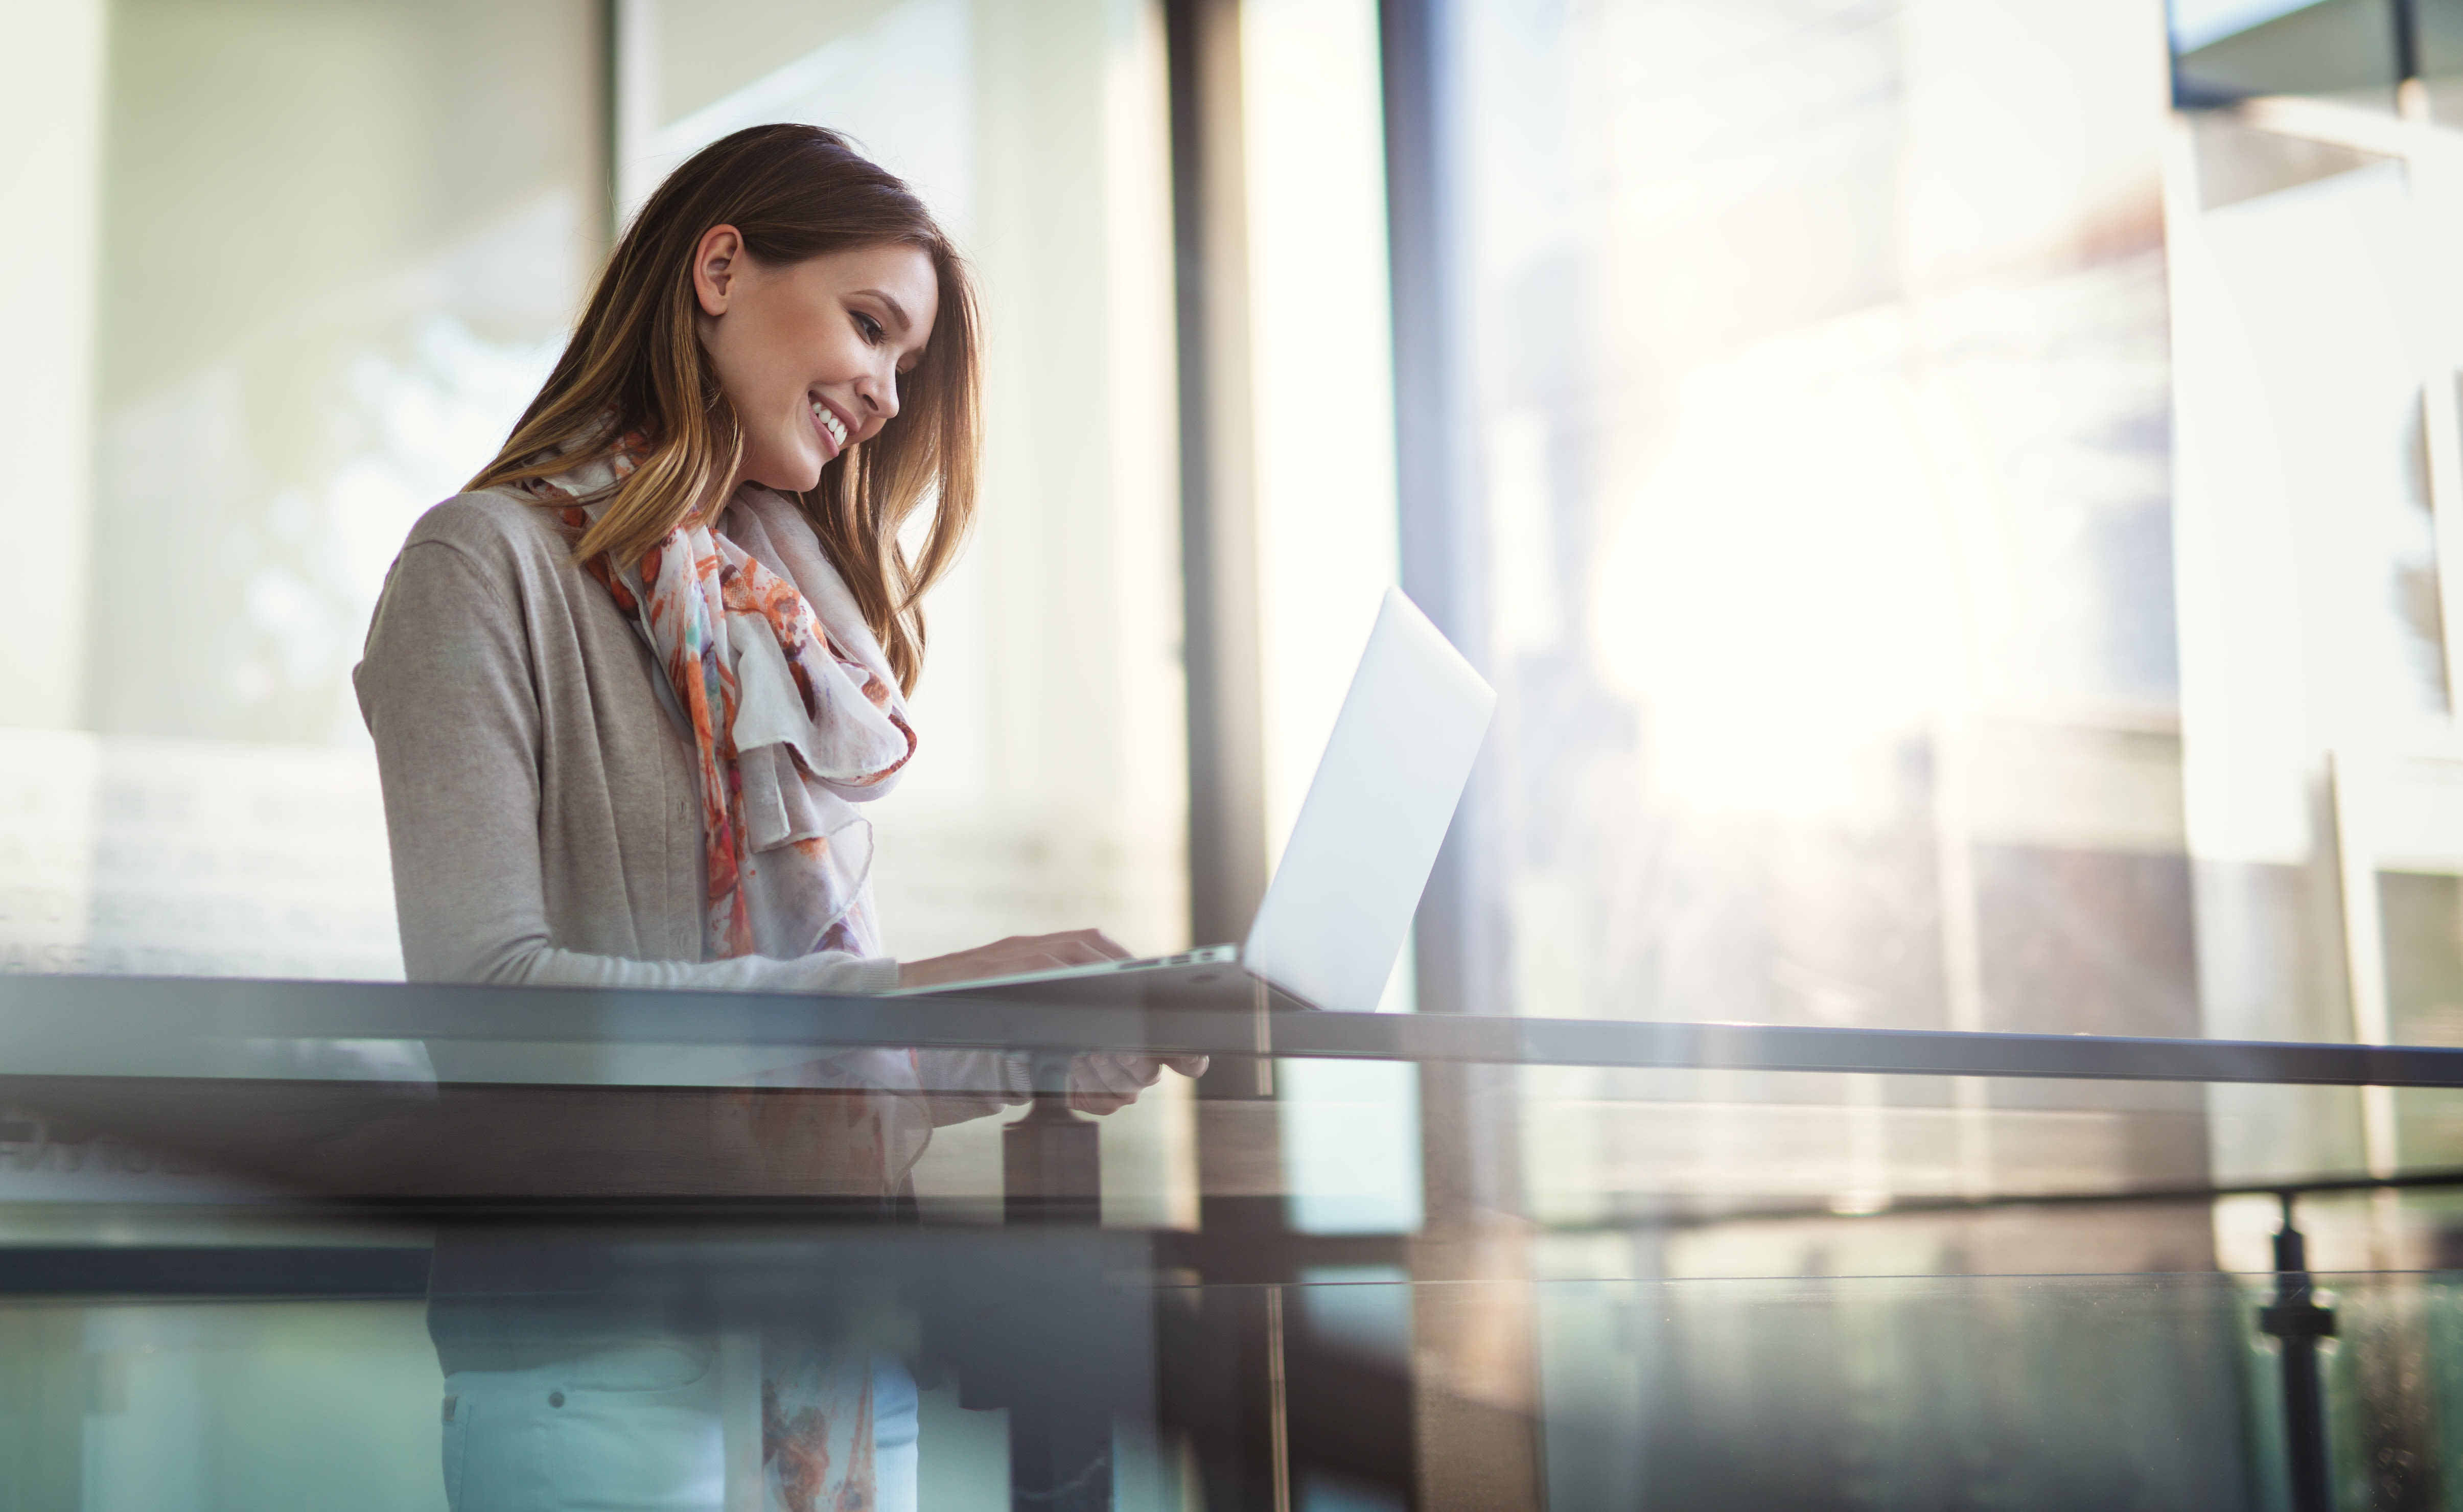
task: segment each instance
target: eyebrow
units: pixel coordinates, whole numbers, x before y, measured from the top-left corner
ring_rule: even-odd
[[[902,305],[893,296],[877,288],[866,288],[856,293],[877,298],[887,308],[903,334],[912,329],[912,320]]]

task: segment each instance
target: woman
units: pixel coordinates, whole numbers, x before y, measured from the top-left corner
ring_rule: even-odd
[[[925,654],[920,597],[951,563],[976,504],[978,322],[966,266],[910,189],[829,131],[775,124],[730,135],[684,164],[652,196],[611,256],[563,357],[494,461],[415,526],[388,579],[355,681],[381,762],[406,969],[413,979],[854,993],[1080,964],[1126,953],[1095,930],[1020,938],[905,964],[884,955],[868,892],[870,828],[854,806],[883,796],[919,747],[905,709]],[[687,1329],[590,1327],[509,1343],[501,1311],[478,1323],[440,1303],[430,1316],[448,1375],[447,1477],[457,1505],[704,1505],[725,1458],[711,1340]],[[997,1055],[874,1051],[817,1063],[776,1079],[842,1093],[846,1117],[746,1120],[757,1142],[791,1138],[827,1191],[885,1197],[901,1189],[932,1127],[1025,1100],[1020,1068]],[[898,1504],[899,1399],[911,1447],[912,1390],[893,1369],[774,1350],[762,1365],[763,1473],[773,1498],[808,1505]],[[1153,1058],[1097,1054],[1073,1070],[1076,1105],[1098,1113],[1125,1105],[1162,1071]],[[610,1415],[561,1452],[505,1448],[576,1434],[592,1402]],[[910,515],[929,509],[914,557],[900,544]]]

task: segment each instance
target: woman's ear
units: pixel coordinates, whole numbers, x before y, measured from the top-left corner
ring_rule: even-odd
[[[730,225],[721,225],[707,230],[697,245],[693,266],[693,280],[698,304],[705,317],[716,318],[727,312],[743,251],[740,232]]]

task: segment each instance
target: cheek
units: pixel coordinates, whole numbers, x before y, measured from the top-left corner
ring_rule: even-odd
[[[796,406],[809,381],[811,362],[810,335],[796,328],[796,323],[764,311],[765,318],[751,321],[733,335],[737,339],[717,353],[720,380],[730,400],[749,412],[770,412]]]
[[[707,343],[717,383],[728,403],[743,417],[748,418],[771,406],[768,395],[775,385],[770,381],[764,351],[742,333],[721,327],[716,339]]]
[[[758,381],[765,392],[765,398],[772,403],[784,404],[799,395],[804,385],[803,368],[806,364],[798,359],[796,343],[783,332],[774,332],[764,343],[757,363]]]

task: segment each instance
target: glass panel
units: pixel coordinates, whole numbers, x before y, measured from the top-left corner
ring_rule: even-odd
[[[1269,863],[1280,856],[1384,590],[1397,582],[1392,376],[1378,8],[1365,0],[1244,0],[1240,13],[1258,551]]]
[[[10,492],[13,532],[35,551],[49,596],[24,622],[8,690],[13,728],[0,738],[0,872],[11,902],[0,926],[0,969],[380,977],[401,975],[381,813],[349,673],[384,572],[411,521],[486,459],[544,375],[602,242],[592,4],[113,2],[13,11],[8,26],[60,25],[10,50],[42,84],[69,148],[54,160],[30,121],[11,155],[50,161],[54,181],[10,196],[21,242],[60,212],[73,233],[50,249],[75,286],[39,341],[63,393],[13,417],[11,448],[78,465]]]
[[[1530,1507],[1902,1507],[1974,1501],[2023,1508],[2135,1504],[2227,1509],[2287,1505],[2282,1346],[2257,1327],[2272,1282],[2253,1276],[1645,1278],[1416,1287],[1375,1266],[1323,1267],[1283,1286],[1008,1288],[951,1333],[941,1283],[1040,1269],[1018,1245],[983,1244],[963,1261],[912,1242],[896,1253],[911,1269],[832,1344],[806,1342],[795,1382],[739,1402],[724,1373],[738,1349],[774,1364],[800,1347],[720,1331],[684,1349],[608,1351],[573,1367],[439,1366],[431,1307],[403,1300],[133,1298],[0,1302],[2,1498],[11,1506],[239,1508],[282,1499],[413,1510],[480,1505],[541,1476],[605,1479],[610,1506],[700,1472],[733,1493],[737,1426],[770,1435],[769,1479],[841,1486],[846,1466],[776,1456],[841,1388],[882,1422],[867,1478],[882,1505],[999,1509],[1061,1456],[1085,1481],[1057,1504],[1146,1510],[1215,1503],[1285,1468],[1297,1506],[1405,1507],[1470,1487],[1429,1485],[1431,1428],[1488,1453],[1497,1479],[1530,1476]],[[2449,1472],[2463,1275],[2359,1273],[2315,1278],[2336,1326],[2321,1353],[2324,1428],[2339,1505],[2437,1505]],[[1497,1401],[1480,1378],[1413,1381],[1413,1338],[1502,1326],[1526,1337],[1537,1367],[1529,1396]],[[842,1280],[883,1275],[889,1250],[772,1243],[700,1272],[784,1297],[795,1266],[829,1256]],[[1254,1419],[1241,1389],[1272,1371],[1279,1428]],[[908,1342],[888,1351],[846,1342],[895,1318]],[[531,1312],[595,1294],[566,1290],[512,1304]],[[717,1310],[749,1326],[767,1309],[740,1299]],[[920,1387],[907,1359],[934,1366]]]
[[[2237,1120],[2219,1116],[2211,1125],[2204,1088],[2179,1085],[1851,1077],[1803,1073],[1690,1072],[1533,1066],[1522,1071],[1519,1099],[1529,1216],[1548,1225],[1575,1229],[1654,1220],[1707,1221],[1722,1214],[1849,1215],[1998,1194],[2047,1194],[2204,1188],[2217,1153],[2231,1150]]]
[[[382,578],[410,523],[484,464],[544,376],[607,242],[610,177],[627,205],[704,141],[753,120],[809,119],[845,127],[925,190],[983,273],[992,353],[984,522],[959,574],[935,597],[932,673],[915,709],[927,752],[883,822],[881,894],[894,947],[918,956],[1011,933],[1097,925],[1148,952],[1187,944],[1167,149],[1160,18],[1151,7],[1097,1],[1026,17],[953,0],[882,5],[242,3],[82,0],[9,17],[6,45],[43,83],[6,118],[21,142],[63,133],[60,154],[9,168],[9,202],[68,226],[44,264],[69,266],[67,297],[10,338],[59,355],[58,382],[11,386],[7,442],[45,462],[7,493],[15,527],[52,565],[6,690],[16,728],[0,739],[0,969],[379,978],[402,975],[374,764],[348,680]]]
[[[2310,96],[2391,113],[2399,64],[2395,4],[2388,0],[2320,0],[2306,4],[2266,0],[2252,5],[2189,0],[2173,7],[2177,93],[2184,104],[2209,104],[2250,97]],[[2446,9],[2433,4],[2418,8],[2432,12]]]
[[[917,958],[1019,933],[1099,926],[1142,953],[1166,953],[1188,945],[1171,286],[1168,153],[1160,14],[1151,6],[1091,0],[1021,8],[946,0],[810,6],[761,0],[664,0],[628,31],[618,119],[629,125],[621,192],[633,205],[675,164],[727,132],[768,121],[799,121],[841,129],[917,186],[981,274],[989,363],[981,522],[961,566],[930,598],[930,666],[912,705],[921,754],[878,813],[880,910],[893,953]]]
[[[1476,863],[1479,917],[1507,933],[1511,970],[1484,1000],[1530,1014],[1930,1027],[2195,1032],[2200,1017],[2182,777],[2173,593],[2161,9],[2147,0],[2039,9],[1689,4],[1605,10],[1458,0],[1467,412],[1477,417],[1488,668],[1505,698],[1491,747],[1496,847]]]
[[[436,1463],[441,1374],[421,1301],[199,1303],[136,1297],[120,1304],[94,1304],[0,1301],[0,1505],[12,1507],[235,1509],[244,1506],[336,1504],[396,1512],[440,1512],[447,1502]]]
[[[2257,1167],[2281,1110],[2189,1083],[2126,1079],[2176,1047],[2135,1044],[2113,1081],[1754,1070],[1791,1044],[1845,1063],[1914,1053],[1894,1034],[1694,1041],[1725,1068],[1520,1064],[1647,1025],[1501,1035],[1440,1016],[1281,1017],[1269,1030],[1484,1053],[1498,1063],[1285,1058],[1259,1079],[1250,1016],[948,1003],[872,1009],[665,994],[476,994],[467,989],[65,981],[20,985],[0,1011],[0,1442],[28,1496],[115,1507],[187,1475],[178,1505],[219,1506],[263,1483],[316,1496],[356,1457],[405,1506],[548,1480],[639,1499],[659,1485],[711,1504],[771,1479],[882,1505],[1239,1506],[1286,1489],[1297,1506],[1414,1506],[1480,1487],[1487,1506],[1907,1506],[1988,1487],[2014,1505],[2070,1505],[2152,1486],[2169,1505],[2252,1506],[2278,1494],[2295,1423],[2320,1424],[2342,1484],[2408,1497],[2446,1464],[2462,1180],[2427,1143],[2380,1184],[2346,1163],[2360,1140],[2307,1144],[2311,1163]],[[1047,1096],[1005,1127],[987,1114],[1014,1052],[1042,1087],[1082,1043],[1211,1045],[1224,1061],[1194,1152],[1164,1123],[1085,1119]],[[2437,936],[2451,877],[2400,872],[2381,889],[2391,937]],[[887,1158],[928,1133],[974,1151],[901,1186]],[[2280,1383],[2302,1357],[2321,1364],[2324,1417],[2287,1413]],[[2444,991],[2411,954],[2388,995],[2407,1021]],[[2048,1065],[2076,1040],[1956,1041]],[[1414,1082],[1477,1116],[1418,1127]],[[2214,1046],[2203,1070],[2248,1075],[2251,1051]],[[2285,1189],[2308,1259],[2286,1259]]]
[[[2431,119],[2447,125],[2463,119],[2463,9],[2449,0],[2426,0],[2417,6],[2421,70]]]

